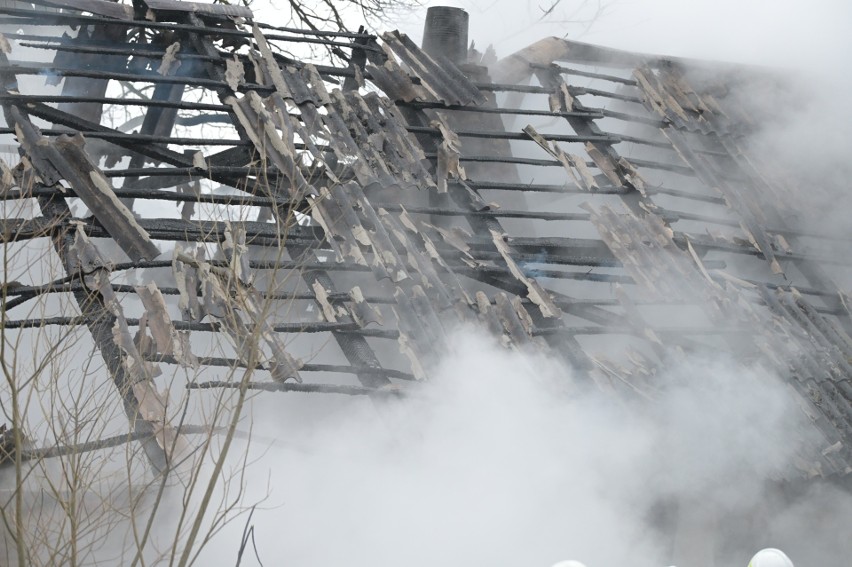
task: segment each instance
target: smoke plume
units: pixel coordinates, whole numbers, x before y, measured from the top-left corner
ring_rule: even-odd
[[[268,497],[252,517],[259,558],[266,564],[313,566],[341,564],[356,566],[403,564],[413,566],[550,565],[563,558],[580,558],[589,565],[664,566],[673,535],[654,513],[672,499],[715,506],[722,518],[753,506],[763,484],[790,472],[805,426],[785,386],[762,369],[720,360],[685,360],[673,363],[660,381],[666,387],[653,402],[627,401],[583,387],[585,378],[548,357],[510,352],[467,329],[453,336],[451,351],[439,363],[432,381],[417,388],[408,398],[376,406],[366,401],[347,404],[346,409],[304,427],[301,416],[266,413],[270,407],[255,406],[254,431],[287,431],[280,444],[253,447],[264,455],[251,468],[248,485],[259,490],[249,498]],[[238,522],[207,551],[223,565],[237,547],[242,526]],[[752,549],[748,546],[734,555],[744,566]]]

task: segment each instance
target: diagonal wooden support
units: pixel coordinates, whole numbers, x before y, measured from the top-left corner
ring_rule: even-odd
[[[137,395],[139,388],[151,389],[148,383],[139,382],[128,370],[128,356],[115,342],[113,331],[118,322],[118,318],[109,308],[102,294],[96,291],[89,291],[85,281],[85,274],[74,266],[75,262],[70,251],[74,244],[74,235],[68,222],[71,217],[71,212],[64,198],[57,196],[39,197],[39,204],[45,217],[65,226],[62,230],[55,231],[53,239],[54,247],[73,282],[83,284],[74,288],[73,294],[80,310],[82,316],[86,318],[86,325],[106,364],[113,382],[122,400],[125,411],[134,432],[140,436],[140,442],[153,469],[158,474],[166,474],[170,467],[170,460],[165,449],[160,444],[157,439],[160,427],[157,423],[147,420],[141,413],[143,400]]]
[[[75,233],[69,231],[72,214],[64,198],[59,194],[46,195],[37,198],[44,217],[50,220],[50,224],[61,227],[53,232],[53,245],[72,281],[81,285],[75,287],[73,294],[94,341],[101,353],[120,397],[133,430],[142,436],[141,444],[154,471],[158,474],[166,474],[170,467],[169,449],[178,447],[179,438],[167,443],[163,425],[150,418],[157,412],[151,411],[152,405],[157,405],[158,398],[150,380],[142,380],[130,370],[133,366],[128,360],[127,352],[117,344],[114,332],[119,319],[100,290],[90,291],[92,281],[84,271],[80,259],[73,253]],[[42,153],[43,141],[24,108],[4,103],[3,108],[6,121],[9,126],[16,127],[22,146],[28,147],[31,153],[30,157],[42,180],[54,184],[64,176]],[[9,86],[15,87],[16,79],[12,73],[4,73],[1,91],[6,92]],[[0,68],[8,66],[8,59],[0,52]],[[112,289],[107,279],[106,287],[111,295]]]

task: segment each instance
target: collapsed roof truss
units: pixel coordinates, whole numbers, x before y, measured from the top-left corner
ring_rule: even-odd
[[[136,4],[52,1],[2,7],[6,48],[0,56],[5,135],[20,145],[20,162],[3,165],[4,200],[36,200],[40,214],[3,219],[6,243],[49,238],[67,273],[61,278],[6,288],[4,329],[60,325],[87,325],[154,468],[164,470],[180,435],[163,433],[167,402],[157,391],[153,364],[216,368],[253,367],[270,378],[245,384],[248,388],[393,397],[429,374],[429,360],[444,348],[447,332],[460,324],[482,325],[512,347],[559,355],[601,388],[653,398],[655,368],[684,351],[724,349],[747,357],[759,352],[790,380],[825,439],[809,465],[830,472],[846,470],[845,451],[819,452],[848,438],[852,415],[850,318],[844,296],[829,272],[845,260],[812,252],[806,242],[843,238],[788,226],[789,210],[778,203],[798,190],[752,163],[743,142],[750,120],[734,99],[689,82],[695,63],[616,52],[554,39],[496,63],[493,82],[484,67],[428,56],[402,34],[317,33],[262,27],[242,8],[161,1]],[[348,52],[350,67],[311,65],[284,54],[305,42]],[[71,294],[79,314],[21,318],[22,306],[47,294]],[[666,325],[648,319],[646,305],[694,306],[693,324]],[[290,337],[309,334],[337,344],[338,355],[303,353]],[[138,132],[116,128],[104,115],[108,106],[138,109]],[[232,348],[226,356],[196,353],[201,334],[225,337]],[[617,336],[631,336],[631,348],[593,355]],[[188,384],[199,389],[240,386],[240,382],[212,379]],[[150,214],[156,202],[181,204],[181,215]],[[231,137],[194,131],[212,119]],[[92,216],[74,216],[69,201],[79,197]],[[53,35],[58,26],[75,26],[77,37]],[[792,270],[807,284],[792,287],[784,276]],[[354,382],[308,378],[353,375]],[[115,83],[128,87],[123,97],[109,93]],[[124,312],[128,305],[143,306],[138,318]],[[40,76],[60,92],[47,94]]]

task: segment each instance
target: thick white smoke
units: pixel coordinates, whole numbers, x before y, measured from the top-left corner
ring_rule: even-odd
[[[655,508],[674,499],[701,503],[728,515],[751,505],[763,482],[790,468],[802,437],[802,417],[782,383],[759,368],[748,368],[723,361],[695,360],[674,363],[659,383],[667,385],[652,401],[628,402],[591,390],[578,395],[586,378],[548,358],[507,351],[467,329],[453,336],[452,349],[440,362],[433,381],[415,388],[407,399],[375,407],[370,402],[353,400],[347,407],[305,428],[301,416],[269,411],[276,402],[267,395],[253,414],[255,432],[274,431],[283,441],[272,446],[254,443],[263,456],[249,468],[249,485],[257,490],[245,500],[271,494],[252,518],[259,556],[265,565],[322,566],[344,564],[351,567],[400,564],[408,566],[548,565],[569,557],[581,558],[589,565],[661,566],[668,560],[673,535],[653,520]],[[244,527],[237,521],[207,552],[216,565],[231,565]]]

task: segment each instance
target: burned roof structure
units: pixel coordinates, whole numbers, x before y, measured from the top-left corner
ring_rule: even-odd
[[[685,353],[713,351],[763,361],[787,381],[791,393],[820,436],[798,467],[807,477],[847,473],[852,420],[852,339],[847,296],[832,278],[844,260],[827,253],[839,236],[801,230],[791,224],[803,191],[747,151],[754,118],[734,93],[736,82],[776,80],[765,71],[623,52],[552,37],[500,61],[438,40],[425,52],[400,32],[371,35],[278,28],[256,22],[248,8],[164,0],[122,4],[100,0],[38,0],[3,2],[0,73],[3,114],[3,235],[8,257],[41,246],[38,262],[58,258],[64,274],[10,265],[4,285],[3,330],[22,334],[50,327],[87,327],[135,433],[156,471],[165,469],[182,433],[170,424],[157,367],[204,368],[186,387],[198,389],[232,388],[387,397],[399,396],[430,375],[430,362],[445,346],[449,330],[468,324],[492,333],[508,348],[549,353],[578,370],[566,389],[599,388],[620,396],[654,400],[660,368]],[[312,64],[297,56],[305,45],[333,48],[349,65]],[[223,379],[222,369],[254,367],[251,382]]]

